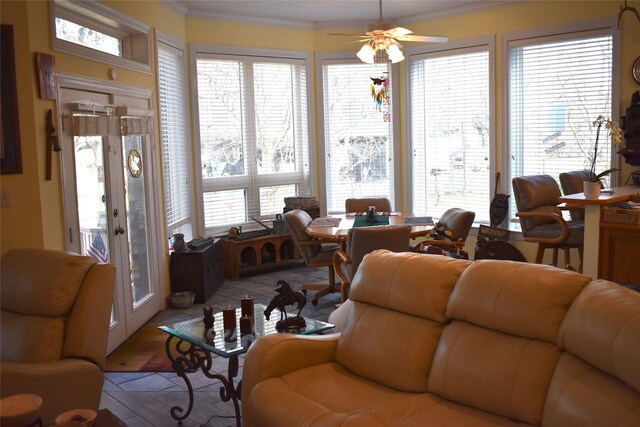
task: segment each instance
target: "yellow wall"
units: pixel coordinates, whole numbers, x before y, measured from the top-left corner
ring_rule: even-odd
[[[39,100],[34,61],[35,52],[43,52],[55,55],[57,71],[107,80],[107,70],[112,67],[51,50],[49,3],[44,1],[3,1],[1,3],[0,16],[2,23],[14,25],[16,52],[17,82],[23,164],[24,173],[16,175],[1,175],[0,187],[11,194],[11,207],[1,209],[1,228],[0,251],[4,253],[11,248],[27,246],[60,249],[64,247],[62,198],[58,155],[54,154],[53,180],[44,180],[44,120],[47,109],[56,107],[54,101]],[[446,35],[453,41],[488,35],[496,35],[496,79],[497,165],[501,167],[502,130],[501,51],[500,36],[506,33],[528,29],[569,24],[573,22],[605,18],[616,18],[621,2],[613,1],[534,1],[464,15],[406,24],[418,34]],[[355,49],[348,39],[326,35],[330,30],[297,29],[227,22],[183,16],[159,2],[145,1],[105,1],[104,3],[169,35],[191,43],[304,51],[310,53],[322,51]],[[623,115],[633,92],[640,88],[632,79],[630,71],[633,62],[640,54],[640,24],[631,13],[625,13],[622,23],[621,42],[620,111]],[[115,67],[118,75],[116,82],[147,88],[155,88],[155,76]],[[622,171],[620,175],[622,182],[634,168],[621,161]],[[533,245],[522,246],[530,257],[535,249]],[[640,1],[629,1],[628,5],[640,10]],[[335,32],[361,32],[360,27]],[[404,130],[402,126],[402,150],[406,149]],[[404,126],[405,116],[401,103],[400,119]],[[401,63],[401,78],[406,64]]]

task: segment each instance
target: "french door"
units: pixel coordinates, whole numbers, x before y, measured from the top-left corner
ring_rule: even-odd
[[[61,87],[59,111],[62,115],[62,144],[67,250],[91,256],[100,262],[111,262],[117,267],[117,282],[112,312],[108,351],[115,349],[159,311],[161,298],[158,286],[159,278],[156,229],[152,159],[151,118],[129,113],[130,108],[114,106],[113,101],[118,99],[111,93],[100,93]]]

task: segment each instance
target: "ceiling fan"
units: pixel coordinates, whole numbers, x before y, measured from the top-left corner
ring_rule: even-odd
[[[385,21],[382,14],[382,0],[379,0],[379,18],[377,22],[366,26],[366,34],[331,34],[334,35],[343,35],[356,36],[360,38],[359,42],[365,43],[356,55],[365,63],[386,63],[390,61],[394,63],[402,61],[405,57],[400,49],[402,46],[398,41],[442,43],[448,41],[448,37],[415,35],[411,30],[398,26],[391,22]]]

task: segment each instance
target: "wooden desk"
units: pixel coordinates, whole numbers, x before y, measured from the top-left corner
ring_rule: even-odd
[[[584,224],[585,228],[584,235],[583,268],[583,273],[593,278],[599,278],[598,265],[599,267],[600,233],[601,209],[604,205],[628,201],[634,195],[640,193],[640,187],[634,186],[627,186],[623,187],[614,187],[606,190],[613,190],[613,194],[601,194],[598,199],[586,199],[583,193],[572,194],[561,197],[560,201],[569,205],[585,206],[585,217]]]
[[[334,241],[343,245],[346,243],[349,231],[353,226],[355,219],[355,215],[334,215],[333,218],[341,218],[340,224],[336,227],[311,226],[307,227],[306,231],[309,236],[321,239]],[[414,238],[428,235],[433,225],[411,225],[411,230],[410,237]],[[389,225],[405,225],[404,220],[405,217],[411,217],[414,215],[408,214],[399,214],[397,215],[389,215]]]

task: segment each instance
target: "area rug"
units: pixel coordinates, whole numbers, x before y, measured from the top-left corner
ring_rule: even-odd
[[[169,334],[159,329],[154,325],[146,325],[138,331],[107,357],[105,372],[169,372],[173,371],[169,360],[165,351],[165,344]]]

